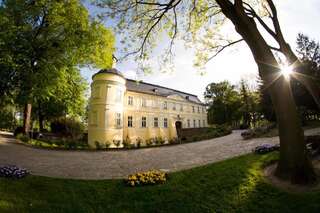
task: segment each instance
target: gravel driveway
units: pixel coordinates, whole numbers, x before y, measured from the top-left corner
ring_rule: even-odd
[[[168,146],[135,150],[105,151],[78,151],[48,150],[29,147],[16,143],[16,141],[6,133],[0,132],[0,165],[12,164],[26,168],[36,175],[64,178],[79,179],[103,179],[122,178],[134,172],[152,169],[163,169],[169,171],[178,171],[223,160],[248,153],[255,147],[262,144],[267,143],[274,144],[279,142],[278,137],[243,140],[240,135],[241,131],[235,130],[232,134],[222,137],[199,142],[172,146]],[[308,130],[304,134],[309,134],[320,133],[320,128]]]

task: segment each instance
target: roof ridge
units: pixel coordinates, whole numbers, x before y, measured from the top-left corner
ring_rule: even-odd
[[[154,84],[142,81],[143,80],[137,80],[126,78],[126,80],[137,82],[142,82],[140,83],[147,84],[153,86],[162,88],[171,90],[176,92],[183,93],[187,95],[190,95],[198,98],[198,96],[194,94],[189,93],[174,89],[166,87],[159,85]]]

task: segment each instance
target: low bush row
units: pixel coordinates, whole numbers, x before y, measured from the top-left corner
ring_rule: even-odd
[[[246,140],[248,139],[261,137],[266,134],[270,132],[270,131],[276,127],[276,125],[274,124],[269,124],[264,126],[253,128],[254,129],[249,129],[241,133],[241,136]]]
[[[184,130],[182,133],[182,143],[185,142],[191,142],[205,140],[223,136],[230,134],[232,131],[231,127],[224,125],[218,125],[218,126],[207,128],[201,128],[193,130],[190,131],[192,132],[188,132],[188,129]]]

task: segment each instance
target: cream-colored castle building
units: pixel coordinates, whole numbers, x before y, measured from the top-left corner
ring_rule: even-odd
[[[182,128],[196,128],[207,127],[207,115],[205,105],[194,95],[172,89],[135,80],[127,79],[117,70],[113,68],[111,69],[105,69],[101,70],[93,76],[93,81],[91,85],[91,96],[89,104],[88,141],[90,147],[95,147],[97,142],[101,145],[108,143],[113,147],[118,143],[121,148],[123,142],[127,137],[133,143],[141,139],[144,141],[151,138],[160,137],[167,141],[173,138],[179,137]]]

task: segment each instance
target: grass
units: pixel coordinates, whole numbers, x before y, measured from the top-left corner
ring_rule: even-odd
[[[320,206],[320,192],[313,192],[301,194],[291,194],[269,185],[263,177],[261,168],[265,165],[278,158],[277,152],[265,155],[257,155],[251,154],[209,165],[171,174],[167,183],[163,185],[139,187],[134,188],[126,186],[122,180],[114,180],[92,181],[58,179],[35,176],[30,176],[21,180],[11,180],[0,178],[0,212],[117,212],[222,212],[298,212],[319,212]]]

